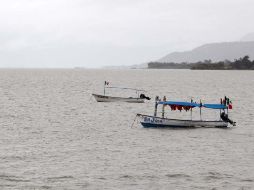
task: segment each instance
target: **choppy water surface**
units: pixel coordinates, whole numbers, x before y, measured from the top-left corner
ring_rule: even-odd
[[[167,189],[254,189],[254,134],[253,125],[254,97],[253,93],[254,71],[201,71],[179,70],[76,70],[0,70],[0,189]],[[234,108],[230,116],[237,122],[237,126],[229,129],[145,129],[135,122],[134,128],[130,128],[136,113],[153,114],[153,101],[143,104],[113,103],[97,103],[91,96],[92,92],[103,93],[103,80],[111,81],[112,85],[147,89],[149,96],[166,95],[169,100],[188,100],[192,98],[197,101],[218,102],[221,96],[227,95],[232,98]],[[135,96],[133,92],[110,91],[110,93],[131,96]],[[218,117],[218,113],[209,113],[203,117]],[[168,111],[167,115],[174,114],[179,116],[179,112],[175,113]],[[183,113],[187,118],[189,113]]]

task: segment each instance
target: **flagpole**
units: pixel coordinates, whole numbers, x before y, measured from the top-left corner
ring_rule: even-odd
[[[105,90],[106,80],[104,83],[104,97],[105,95]]]

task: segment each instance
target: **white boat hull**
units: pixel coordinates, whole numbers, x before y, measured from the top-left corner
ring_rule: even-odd
[[[219,127],[223,128],[228,126],[228,123],[223,121],[211,121],[193,120],[183,120],[173,119],[163,118],[145,115],[140,114],[136,114],[141,118],[141,121],[140,121],[143,127],[147,128],[152,127],[186,127],[184,128],[191,127]]]
[[[105,95],[92,94],[98,103],[99,102],[121,102],[136,103],[144,103],[144,99],[138,98],[134,98],[130,97],[128,98],[120,97],[104,96]]]

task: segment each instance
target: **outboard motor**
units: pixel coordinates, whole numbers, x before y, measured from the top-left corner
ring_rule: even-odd
[[[220,116],[223,121],[226,122],[227,122],[234,126],[236,125],[236,122],[235,122],[228,118],[228,115],[224,112],[222,112]]]
[[[151,98],[146,96],[145,94],[140,94],[140,98],[143,99],[145,99],[150,100]]]

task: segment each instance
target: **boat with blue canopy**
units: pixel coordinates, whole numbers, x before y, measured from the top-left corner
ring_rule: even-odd
[[[163,100],[161,101],[158,96],[155,99],[155,106],[154,115],[152,116],[150,115],[138,114],[137,115],[141,120],[140,122],[142,126],[146,128],[153,127],[208,127],[219,127],[223,128],[228,127],[228,124],[235,126],[235,122],[229,119],[228,114],[228,110],[233,108],[232,107],[232,103],[226,96],[223,101],[221,98],[221,104],[205,104],[199,103],[193,102],[191,99],[191,102],[173,101],[166,101],[166,97],[164,96]],[[170,107],[172,111],[176,110],[180,110],[190,111],[191,113],[191,119],[186,120],[180,119],[166,118],[165,115],[165,109],[166,105]],[[201,110],[205,108],[208,109],[220,110],[220,119],[218,120],[203,120],[201,116],[202,112]],[[200,119],[198,120],[193,120],[192,117],[192,109],[196,109],[195,108],[200,110]],[[161,117],[157,117],[157,109],[160,104],[162,107],[162,113]]]

